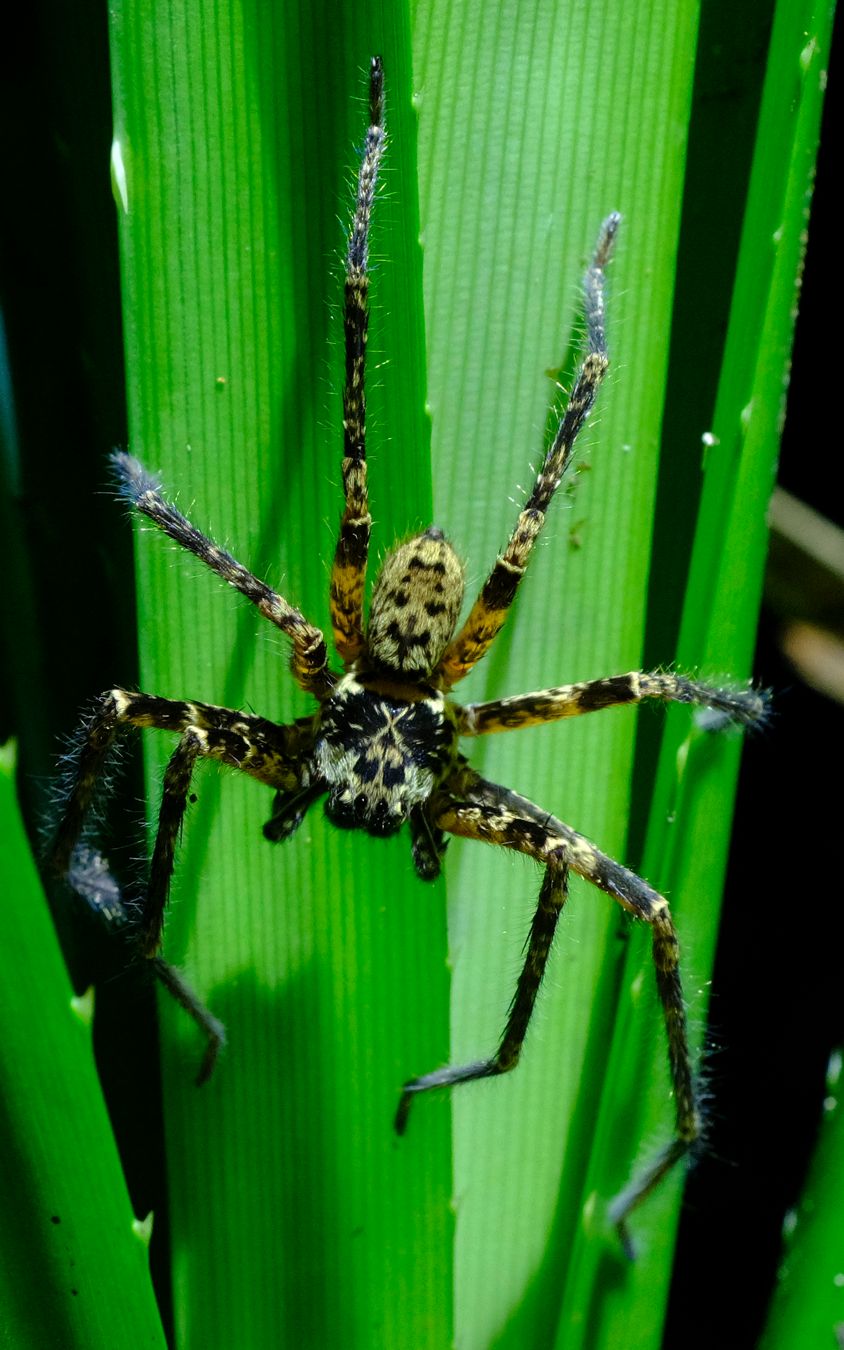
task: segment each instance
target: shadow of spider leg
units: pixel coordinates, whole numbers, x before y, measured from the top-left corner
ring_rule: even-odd
[[[547,867],[527,944],[526,956],[502,1040],[492,1057],[464,1066],[448,1066],[410,1080],[404,1086],[395,1122],[397,1131],[404,1132],[412,1099],[417,1093],[509,1072],[518,1061],[555,930],[566,896],[566,880],[569,868],[611,896],[630,913],[650,924],[656,981],[667,1034],[670,1072],[675,1102],[675,1137],[651,1166],[614,1200],[609,1211],[627,1253],[633,1254],[626,1220],[698,1138],[701,1126],[688,1041],[685,1009],[679,970],[679,945],[667,901],[646,882],[598,850],[590,841],[515,792],[484,780],[464,766],[453,776],[453,794],[444,786],[432,801],[432,818],[437,830],[509,848],[542,862]]]
[[[45,860],[48,870],[67,879],[74,889],[97,908],[101,908],[98,897],[108,892],[112,917],[127,923],[136,954],[148,960],[155,976],[198,1025],[208,1042],[197,1080],[200,1084],[210,1076],[226,1037],[222,1024],[207,1010],[176,969],[159,955],[164,919],[175,862],[176,847],[188,804],[193,770],[199,757],[213,758],[285,793],[299,787],[301,756],[311,740],[310,718],[289,726],[279,726],[260,718],[197,702],[176,701],[117,688],[103,694],[81,728],[79,744],[69,766],[68,783],[61,817]],[[128,912],[102,858],[82,841],[85,824],[115,741],[125,729],[146,727],[178,733],[179,740],[165,771],[155,842],[145,892],[137,914]]]

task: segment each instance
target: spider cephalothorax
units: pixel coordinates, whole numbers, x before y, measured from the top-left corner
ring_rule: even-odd
[[[385,836],[397,831],[417,807],[424,806],[452,764],[456,752],[457,734],[453,716],[441,691],[415,689],[413,698],[375,678],[349,674],[338,684],[336,691],[323,707],[316,732],[314,765],[328,792],[325,811],[336,825],[363,829],[372,835]]]
[[[300,688],[317,699],[317,710],[289,725],[206,704],[112,689],[101,697],[82,727],[61,819],[49,857],[50,864],[99,907],[119,911],[120,901],[101,856],[81,838],[98,779],[117,735],[129,727],[165,730],[180,737],[165,774],[157,834],[141,914],[131,925],[138,951],[209,1037],[200,1080],[210,1073],[225,1032],[159,952],[178,835],[189,800],[195,760],[204,756],[251,775],[276,793],[264,836],[275,843],[289,838],[320,799],[334,824],[386,837],[408,823],[416,871],[426,880],[439,874],[447,834],[497,844],[535,859],[545,870],[520,976],[498,1048],[491,1057],[468,1065],[442,1068],[405,1082],[395,1124],[403,1132],[412,1099],[423,1091],[508,1072],[517,1062],[573,870],[651,926],[656,982],[665,1020],[676,1113],[675,1138],[610,1209],[622,1232],[628,1215],[697,1139],[700,1127],[679,971],[678,943],[666,899],[558,818],[508,788],[484,780],[458,750],[458,740],[652,699],[709,705],[726,721],[750,724],[765,716],[765,696],[752,690],[714,688],[681,675],[631,672],[473,705],[455,703],[449,692],[487,652],[506,619],[551,503],[607,368],[604,314],[605,271],[620,220],[615,212],[605,219],[584,282],[587,349],[552,442],[508,540],[462,625],[458,626],[464,587],[462,566],[442,531],[433,525],[388,553],[373,587],[368,620],[364,618],[364,594],[371,526],[367,487],[364,374],[368,313],[368,232],[384,141],[382,65],[376,57],[370,72],[370,115],[347,251],[344,311],[345,352],[343,481],[345,502],[331,577],[330,604],[334,644],[345,670],[331,670],[324,635],[295,608],[194,527],[162,494],[158,480],[127,454],[113,457],[121,492],[134,508],[246,597],[292,641],[291,671]]]
[[[317,774],[328,789],[325,812],[337,826],[361,828],[378,837],[392,834],[427,802],[455,760],[458,735],[454,715],[441,690],[437,669],[456,625],[463,596],[463,569],[441,529],[433,526],[394,549],[384,561],[374,585],[364,643],[350,673],[339,681],[317,715],[314,762]],[[423,874],[432,875],[428,865]]]

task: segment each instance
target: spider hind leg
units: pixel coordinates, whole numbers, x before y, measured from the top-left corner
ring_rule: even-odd
[[[176,701],[116,688],[103,693],[82,726],[79,741],[69,764],[68,784],[58,825],[45,860],[48,871],[60,876],[95,910],[119,928],[136,955],[146,959],[153,974],[191,1017],[206,1037],[207,1045],[197,1081],[208,1079],[226,1038],[222,1025],[204,1006],[178,971],[158,954],[177,845],[189,800],[192,774],[198,757],[212,758],[247,773],[291,798],[300,782],[312,740],[310,718],[284,727],[225,708],[191,701]],[[145,894],[138,906],[127,905],[104,857],[85,839],[85,828],[105,769],[118,737],[129,729],[146,727],[178,733],[179,741],[165,771],[156,837]]]
[[[461,1066],[446,1066],[405,1083],[394,1122],[397,1133],[404,1134],[413,1096],[424,1091],[500,1075],[512,1071],[517,1065],[546,965],[556,927],[567,897],[567,865],[555,861],[546,870],[527,942],[525,959],[498,1048],[490,1058]]]
[[[634,1209],[651,1193],[673,1166],[688,1154],[701,1134],[701,1120],[689,1044],[679,965],[679,944],[667,901],[645,881],[598,850],[589,840],[513,791],[482,779],[464,764],[435,796],[431,814],[436,827],[448,833],[509,848],[544,864],[545,873],[526,948],[526,957],[499,1046],[493,1057],[463,1066],[447,1066],[408,1081],[404,1086],[395,1120],[396,1131],[404,1133],[412,1100],[418,1093],[509,1072],[518,1061],[545,969],[556,926],[566,898],[567,874],[572,870],[619,902],[630,914],[647,922],[651,930],[655,978],[665,1026],[675,1113],[675,1135],[656,1158],[610,1205],[609,1214],[627,1254],[633,1254],[627,1222]]]

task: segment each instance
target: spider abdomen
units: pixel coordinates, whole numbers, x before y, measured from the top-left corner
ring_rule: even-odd
[[[362,829],[373,835],[385,837],[397,831],[416,805],[426,802],[453,762],[457,739],[453,717],[442,694],[432,690],[420,698],[418,685],[409,698],[377,687],[377,683],[351,673],[343,678],[321,709],[313,757],[316,771],[329,788],[324,810],[331,821],[341,827]]]
[[[454,631],[462,604],[464,584],[462,564],[441,529],[433,525],[390,552],[384,560],[374,586],[366,637],[370,659],[378,667],[405,677],[426,678],[435,670]]]

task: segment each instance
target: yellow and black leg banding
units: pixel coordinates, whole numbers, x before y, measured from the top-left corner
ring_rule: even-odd
[[[368,330],[368,255],[370,222],[385,139],[383,96],[383,70],[380,58],[375,57],[370,66],[369,124],[358,177],[355,208],[348,240],[344,294],[345,375],[343,397],[344,457],[342,467],[345,503],[331,576],[330,591],[330,610],[335,647],[346,664],[355,660],[364,648],[363,600],[371,527],[367,486],[365,365]]]
[[[283,727],[261,718],[194,701],[177,701],[116,688],[103,694],[83,724],[76,751],[70,758],[61,816],[45,861],[49,870],[63,877],[95,909],[126,930],[135,947],[149,962],[153,973],[202,1030],[208,1042],[198,1080],[203,1082],[210,1074],[225,1039],[223,1028],[175,970],[158,954],[178,839],[189,798],[192,772],[198,757],[211,758],[249,774],[271,787],[290,793],[297,789],[313,741],[312,718]],[[119,735],[130,728],[152,728],[178,733],[180,740],[165,772],[158,824],[146,891],[139,910],[128,911],[105,859],[83,840],[86,822],[110,754]]]
[[[179,701],[115,688],[102,695],[83,725],[79,743],[70,761],[67,786],[60,818],[45,860],[49,870],[59,875],[67,875],[96,793],[97,785],[117,736],[129,728],[152,728],[180,734],[182,739],[165,777],[165,797],[168,790],[168,775],[173,793],[177,790],[177,766],[191,756],[210,758],[253,777],[280,792],[292,793],[302,788],[303,765],[313,744],[312,719],[306,718],[290,725],[279,725],[259,717],[195,701]]]
[[[296,608],[196,527],[164,496],[159,480],[128,454],[112,457],[120,493],[136,511],[240,594],[291,640],[291,669],[299,687],[319,700],[319,707],[288,726],[206,703],[111,689],[99,699],[83,724],[66,763],[58,826],[46,861],[122,938],[203,1032],[208,1043],[199,1077],[208,1078],[226,1036],[222,1027],[160,953],[166,907],[198,759],[212,759],[273,789],[273,805],[262,833],[272,843],[289,839],[320,797],[331,822],[382,839],[408,827],[416,873],[423,881],[438,877],[451,835],[505,847],[537,861],[542,867],[541,885],[512,1002],[494,1053],[471,1064],[441,1068],[405,1082],[394,1124],[403,1132],[414,1097],[429,1090],[508,1073],[519,1061],[566,898],[570,871],[585,878],[650,927],[656,983],[665,1025],[677,1123],[673,1140],[613,1203],[610,1212],[629,1251],[628,1216],[693,1145],[701,1129],[679,971],[679,946],[667,902],[646,882],[598,850],[589,840],[516,793],[480,778],[460,752],[459,740],[653,699],[706,706],[695,726],[713,731],[727,721],[750,724],[765,720],[765,693],[711,686],[677,674],[632,672],[460,707],[448,693],[487,652],[505,622],[608,366],[605,305],[606,271],[621,218],[615,212],[604,219],[583,283],[586,341],[567,403],[555,411],[556,428],[507,541],[461,627],[465,566],[443,531],[433,524],[389,548],[377,572],[364,621],[364,598],[372,529],[367,478],[366,371],[370,305],[370,231],[385,143],[384,72],[377,56],[369,70],[369,113],[346,248],[343,311],[344,332],[342,510],[330,580],[330,623],[344,673],[329,669],[325,635]],[[107,861],[91,841],[95,799],[106,781],[108,760],[120,736],[131,728],[170,732],[177,740],[166,769],[146,889],[135,901],[134,885],[125,899]]]
[[[584,308],[587,330],[587,351],[551,445],[505,550],[496,562],[463,627],[449,645],[440,663],[439,674],[443,687],[449,688],[464,677],[485,654],[503,625],[527,566],[531,552],[543,526],[548,508],[569,463],[575,441],[589,414],[608,366],[604,321],[605,301],[605,270],[620,221],[619,213],[613,213],[603,222],[591,263],[584,277]]]
[[[396,1130],[404,1131],[412,1098],[419,1092],[503,1073],[515,1066],[525,1038],[560,913],[565,902],[569,868],[605,892],[651,928],[656,984],[666,1030],[669,1067],[675,1102],[675,1136],[650,1167],[615,1199],[609,1211],[628,1252],[631,1246],[625,1223],[631,1213],[699,1138],[701,1126],[688,1038],[685,1006],[679,970],[679,945],[667,901],[648,883],[600,851],[592,842],[518,794],[481,778],[462,761],[432,801],[433,824],[445,832],[502,846],[534,858],[547,868],[527,945],[527,954],[499,1049],[491,1059],[459,1067],[449,1066],[409,1081],[404,1087],[396,1119]]]
[[[192,553],[223,580],[252,602],[263,616],[285,633],[292,640],[291,670],[299,686],[319,699],[326,698],[338,678],[328,668],[327,647],[321,630],[310,624],[298,609],[294,607],[188,521],[177,508],[163,497],[159,480],[130,455],[117,451],[111,458],[120,493],[133,507],[183,548]]]
[[[484,703],[466,705],[456,710],[459,735],[476,736],[534,725],[651,699],[704,706],[713,710],[727,721],[745,725],[763,723],[767,714],[768,700],[764,692],[759,690],[716,687],[680,675],[658,672],[628,672],[617,676],[555,687]]]

